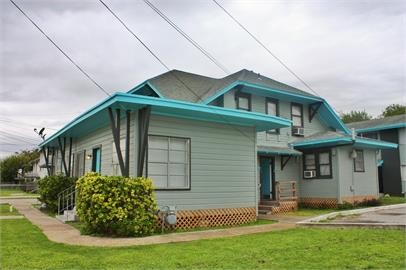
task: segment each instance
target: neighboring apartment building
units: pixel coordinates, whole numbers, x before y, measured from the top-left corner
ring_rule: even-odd
[[[385,141],[395,143],[400,146],[396,149],[387,149],[381,150],[380,157],[378,164],[379,170],[379,192],[392,195],[400,195],[406,191],[406,114],[399,115],[366,121],[351,123],[347,125],[350,128],[354,128],[361,137],[371,138]]]
[[[159,206],[176,205],[179,210],[187,212],[207,209],[213,215],[223,216],[227,213],[236,218],[243,216],[255,219],[258,209],[264,212],[276,212],[296,208],[297,200],[312,205],[335,205],[344,201],[352,202],[379,197],[376,150],[397,148],[396,144],[354,136],[324,99],[247,70],[242,70],[224,78],[217,79],[175,70],[149,79],[126,93],[116,93],[72,121],[41,144],[51,173],[61,172],[79,177],[89,170],[111,175],[145,175],[151,178],[156,189],[156,195]]]

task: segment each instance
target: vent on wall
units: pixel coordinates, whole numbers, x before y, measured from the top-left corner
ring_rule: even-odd
[[[292,135],[297,136],[304,136],[304,128],[302,127],[293,127],[292,130]]]

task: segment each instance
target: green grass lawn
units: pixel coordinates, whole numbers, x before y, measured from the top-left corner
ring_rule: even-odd
[[[39,195],[32,193],[28,193],[23,191],[19,189],[2,189],[4,188],[0,189],[0,196],[2,197],[19,196],[31,196],[35,197]]]
[[[218,239],[196,241],[184,243],[175,243],[158,245],[112,248],[69,246],[50,242],[37,227],[33,226],[28,220],[1,220],[1,244],[0,248],[2,269],[158,269],[172,269],[176,268],[191,269],[266,269],[405,269],[405,236],[402,230],[357,229],[322,229],[300,228],[283,231]]]
[[[333,212],[338,211],[338,209],[322,209],[304,208],[299,208],[297,211],[293,212],[288,212],[282,215],[293,216],[308,217],[321,215]]]
[[[397,204],[406,203],[406,197],[402,196],[395,196],[385,197],[386,196],[382,197],[378,200],[383,204],[381,205],[386,205]]]
[[[18,211],[13,207],[12,210],[12,212],[10,212],[10,205],[8,204],[0,204],[0,216],[7,216],[16,215],[20,215]]]

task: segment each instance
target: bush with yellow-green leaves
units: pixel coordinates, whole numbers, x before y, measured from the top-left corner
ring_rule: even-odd
[[[143,177],[132,178],[128,178],[120,176],[102,176],[96,173],[89,173],[79,179],[76,184],[77,192],[76,210],[77,214],[84,225],[83,228],[84,232],[91,234],[100,234],[114,236],[143,236],[152,234],[155,230],[157,221],[156,216],[157,205],[155,199],[151,180]]]

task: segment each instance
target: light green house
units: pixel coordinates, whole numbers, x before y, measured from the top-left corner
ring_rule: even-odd
[[[48,168],[49,174],[62,173],[79,177],[88,171],[97,171],[103,174],[112,175],[149,176],[153,182],[159,207],[175,205],[181,218],[185,220],[191,216],[205,216],[201,220],[210,223],[209,216],[218,216],[222,223],[253,220],[259,212],[284,211],[296,207],[298,201],[310,204],[326,204],[333,205],[342,202],[374,198],[378,196],[376,149],[397,148],[396,144],[353,136],[324,99],[249,71],[243,70],[221,79],[216,79],[174,70],[148,80],[126,93],[116,93],[72,121],[41,144]]]

